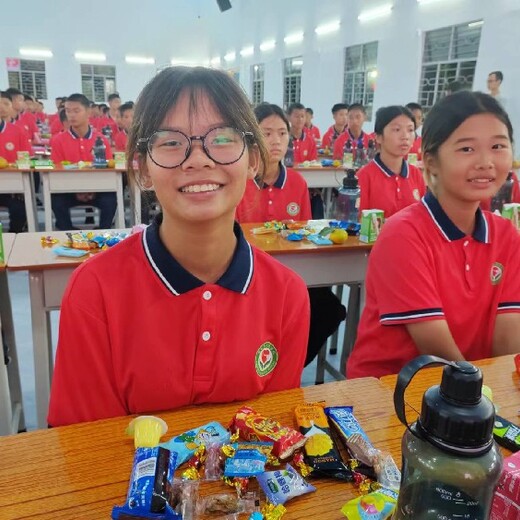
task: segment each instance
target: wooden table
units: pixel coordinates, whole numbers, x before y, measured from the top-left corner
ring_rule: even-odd
[[[23,194],[27,220],[28,230],[34,233],[37,229],[37,214],[35,200],[35,193],[33,175],[32,169],[21,169],[9,168],[0,170],[0,194]]]
[[[113,419],[33,432],[0,439],[0,452],[2,456],[0,467],[0,515],[3,520],[29,518],[41,520],[48,519],[104,519],[109,517],[112,506],[124,503],[133,459],[133,440],[123,434],[130,418],[123,417]],[[330,405],[353,405],[356,416],[375,446],[392,454],[396,462],[400,465],[400,443],[404,429],[393,412],[392,394],[376,379],[366,378],[262,395],[249,403],[255,410],[278,420],[283,424],[294,426],[293,408],[302,402],[323,401]],[[332,479],[311,479],[318,491],[294,499],[287,503],[287,512],[283,520],[325,519],[330,520],[345,520],[339,508],[357,494],[353,485]],[[226,426],[241,403],[190,407],[159,415],[168,423],[169,430],[163,440],[215,419]],[[203,482],[200,494],[229,490],[223,484],[217,483],[211,486]]]
[[[4,262],[0,264],[0,329],[3,333],[0,337],[0,435],[5,435],[17,433],[19,429],[25,429],[25,424],[22,405],[22,397],[18,362],[10,296],[6,268],[7,263],[14,244],[16,235],[11,233],[3,233]],[[5,365],[4,360],[3,337],[9,349],[10,364]]]

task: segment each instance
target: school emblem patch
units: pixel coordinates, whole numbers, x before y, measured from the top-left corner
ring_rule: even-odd
[[[264,342],[259,348],[256,353],[255,358],[255,367],[257,374],[261,377],[265,376],[272,372],[277,364],[278,360],[278,353],[274,345],[270,342]]]
[[[290,202],[287,206],[286,211],[287,209],[287,213],[291,216],[296,216],[300,211],[300,206],[295,202]]]
[[[5,149],[9,151],[13,151],[15,147],[13,143],[9,142],[5,143]]]
[[[413,196],[416,201],[419,201],[420,199],[420,193],[418,189],[414,189],[413,192]]]
[[[500,281],[503,275],[504,268],[502,264],[498,262],[494,262],[491,268],[490,274],[490,278],[492,285],[497,285]]]

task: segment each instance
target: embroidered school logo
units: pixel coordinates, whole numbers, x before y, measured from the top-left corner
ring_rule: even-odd
[[[503,271],[504,269],[502,264],[498,262],[494,262],[491,268],[490,274],[490,278],[492,285],[497,285],[500,281],[503,275]]]
[[[277,364],[278,360],[278,353],[274,345],[269,342],[264,342],[259,348],[256,353],[255,360],[255,367],[257,374],[261,377],[268,375],[274,369]]]
[[[291,216],[296,216],[300,211],[300,206],[295,202],[290,202],[287,206],[287,213]]]
[[[5,149],[9,151],[13,151],[15,147],[13,143],[9,142],[5,143]]]
[[[420,193],[418,189],[414,189],[413,192],[413,196],[416,201],[419,201],[420,199]]]

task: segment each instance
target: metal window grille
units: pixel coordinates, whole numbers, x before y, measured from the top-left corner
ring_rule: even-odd
[[[45,61],[35,60],[28,60],[20,59],[20,71],[8,71],[8,81],[9,87],[18,89],[34,98],[46,100],[47,96]]]
[[[265,68],[264,64],[257,64],[252,66],[252,103],[256,106],[264,101],[264,76]]]
[[[301,84],[303,61],[302,56],[297,57],[284,59],[284,71],[283,80],[284,84],[283,99],[284,109],[286,110],[291,103],[300,103],[301,93]]]
[[[345,48],[344,80],[343,91],[343,102],[347,104],[360,103],[364,106],[367,112],[367,119],[370,120],[372,116],[373,101],[377,77],[377,65],[378,41],[352,46]]]
[[[449,84],[456,80],[462,84],[463,88],[472,89],[477,61],[481,34],[482,24],[473,22],[472,23],[457,25],[426,32],[424,44],[423,60],[419,90],[419,102],[426,111],[433,106],[440,98],[444,96]]]
[[[88,99],[97,102],[106,102],[109,95],[117,91],[116,88],[116,66],[102,65],[80,64],[81,72],[82,92]]]

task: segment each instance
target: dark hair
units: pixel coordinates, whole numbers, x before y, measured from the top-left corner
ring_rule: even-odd
[[[68,120],[67,118],[66,111],[64,109],[60,109],[59,112],[59,118],[61,123],[63,123]]]
[[[5,98],[10,100],[11,102],[12,100],[12,98],[10,93],[6,91],[0,91],[0,98]]]
[[[146,158],[146,146],[138,146],[139,139],[147,138],[160,128],[165,116],[177,103],[181,94],[186,92],[189,96],[189,113],[196,113],[201,95],[206,95],[222,117],[223,121],[241,131],[253,132],[253,138],[246,141],[248,148],[258,147],[261,161],[266,165],[269,155],[262,134],[245,93],[240,86],[230,75],[223,71],[201,67],[191,67],[177,66],[164,69],[148,82],[140,94],[136,103],[133,124],[128,138],[127,153],[127,171],[131,181],[137,181],[137,173],[133,166],[133,157],[138,154],[139,171],[143,171]]]
[[[11,96],[11,100],[14,96],[18,96],[20,95],[24,96],[23,92],[16,88],[11,87],[7,89],[6,90],[5,92],[7,93]]]
[[[129,110],[133,110],[134,108],[134,104],[132,103],[125,103],[121,105],[120,105],[118,109],[120,115],[123,116],[124,112],[128,111]]]
[[[376,114],[374,130],[375,134],[379,135],[383,135],[384,129],[389,123],[397,117],[403,115],[409,118],[413,124],[415,130],[415,120],[412,113],[409,109],[404,106],[396,105],[391,105],[393,106],[382,107],[377,110]]]
[[[306,112],[312,115],[314,115],[314,112],[312,108],[308,107],[306,108]]]
[[[289,105],[287,109],[287,114],[289,115],[295,110],[305,110],[305,106],[303,104],[299,103],[293,103]]]
[[[362,112],[362,113],[366,115],[366,110],[364,106],[360,103],[352,103],[348,108],[349,112],[354,110],[358,110]]]
[[[466,87],[462,81],[460,80],[456,80],[449,82],[446,86],[446,90],[450,92],[452,94],[466,89]]]
[[[509,117],[498,101],[490,95],[479,92],[461,91],[442,99],[431,108],[425,120],[422,131],[422,145],[423,155],[429,154],[435,156],[439,148],[464,121],[472,116],[480,114],[493,114],[507,127],[509,138],[513,143],[513,129]]]
[[[62,97],[57,97],[56,96],[55,101],[59,100],[61,101],[66,98]]]
[[[107,99],[108,99],[108,103],[109,102],[115,99],[120,99],[120,97],[118,93],[113,93],[109,95]]]
[[[85,107],[86,109],[90,108],[90,102],[86,96],[82,94],[78,93],[74,93],[66,98],[65,101],[68,102],[75,102],[79,103]]]
[[[347,104],[343,103],[337,103],[335,104],[334,104],[331,110],[332,114],[334,114],[340,111],[341,110],[349,110],[349,106]]]
[[[108,106],[104,105],[101,105],[101,110],[104,115],[105,115],[110,112],[108,111],[110,110]]]
[[[405,107],[409,109],[410,111],[419,110],[422,112],[423,110],[422,106],[418,103],[414,102],[410,102],[405,105]]]
[[[503,76],[504,78],[502,71],[494,71],[489,74],[490,75],[494,74],[496,79],[500,81],[501,83],[503,80]]]
[[[34,101],[33,97],[27,94],[24,94],[24,100],[27,101]]]
[[[277,116],[281,118],[286,125],[289,132],[290,130],[290,124],[285,113],[278,105],[266,103],[261,103],[254,109],[254,113],[258,123],[260,123],[268,117],[273,116]]]

